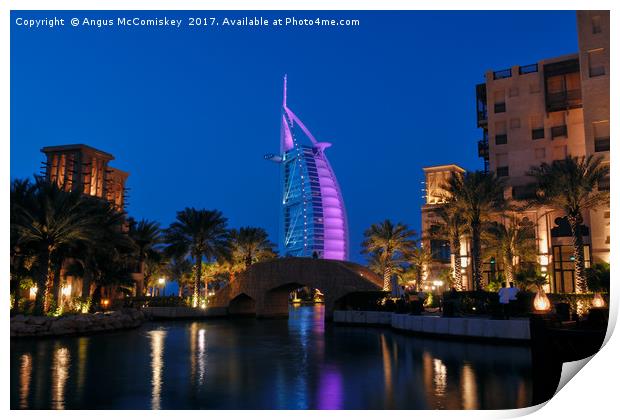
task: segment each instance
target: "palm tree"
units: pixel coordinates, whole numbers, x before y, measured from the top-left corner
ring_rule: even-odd
[[[391,282],[392,270],[396,259],[409,252],[415,245],[415,241],[411,238],[415,235],[414,231],[409,229],[408,226],[399,222],[395,226],[391,221],[386,219],[382,222],[377,224],[372,224],[364,233],[365,239],[362,244],[363,253],[371,254],[376,253],[383,263],[383,278],[384,280],[383,291],[391,291]]]
[[[416,281],[416,286],[418,290],[420,289],[424,273],[427,268],[432,262],[432,255],[431,251],[427,248],[420,247],[416,247],[406,254],[406,258],[411,266],[415,273]]]
[[[496,221],[488,223],[485,227],[486,240],[488,248],[493,250],[493,252],[498,253],[503,263],[505,281],[507,285],[515,281],[515,275],[514,258],[519,257],[520,261],[527,261],[535,258],[536,254],[536,237],[534,223],[525,218],[519,219],[513,212],[510,216],[504,215],[502,223]]]
[[[178,296],[183,298],[183,291],[186,286],[189,285],[192,279],[192,263],[186,258],[178,258],[172,257],[167,263],[164,269],[166,276],[172,280],[176,280],[178,284]]]
[[[479,290],[483,287],[482,280],[481,239],[482,223],[491,213],[502,209],[504,205],[504,183],[492,173],[480,171],[462,173],[453,173],[443,188],[446,192],[447,197],[460,213],[466,222],[472,241],[471,247],[473,279],[475,288]]]
[[[587,157],[576,157],[568,156],[564,159],[555,161],[550,164],[544,163],[537,167],[532,167],[528,174],[535,179],[537,186],[537,197],[534,202],[561,212],[566,216],[571,230],[575,268],[576,288],[578,292],[587,292],[587,286],[583,239],[581,228],[583,221],[583,212],[609,203],[609,193],[598,189],[599,184],[605,182],[609,176],[609,166],[602,164],[602,156],[596,157],[591,155]]]
[[[276,246],[268,239],[268,234],[263,228],[251,227],[242,227],[238,230],[234,229],[230,231],[233,254],[238,255],[243,261],[245,269],[249,268],[253,263],[260,260],[274,258],[276,254],[273,250]]]
[[[176,257],[192,257],[194,264],[194,287],[192,303],[195,308],[198,304],[200,280],[202,276],[202,266],[203,258],[209,260],[229,253],[229,232],[227,228],[227,220],[220,211],[189,208],[177,212],[176,221],[172,223],[166,232],[167,253]]]
[[[81,244],[79,246],[97,246],[93,241],[97,236],[97,231],[101,229],[101,211],[103,207],[95,204],[93,200],[88,200],[78,191],[64,191],[55,184],[38,179],[31,193],[20,201],[13,203],[12,210],[16,213],[12,215],[11,231],[16,233],[20,246],[31,249],[36,256],[37,263],[35,269],[37,293],[35,304],[35,313],[40,315],[46,312],[49,302],[49,293],[53,286],[53,282],[59,278],[54,279],[54,267],[61,265],[64,257],[61,250]]]
[[[461,247],[461,236],[465,233],[466,225],[465,221],[457,205],[449,198],[443,205],[435,210],[435,213],[439,218],[436,230],[432,232],[431,236],[446,239],[450,244],[453,282],[454,287],[459,291],[463,290],[461,259],[460,253]]]
[[[144,290],[145,284],[148,280],[146,277],[145,267],[147,259],[155,259],[158,252],[158,246],[163,240],[163,233],[158,222],[143,219],[138,222],[131,220],[129,224],[129,235],[135,244],[137,251],[137,257],[140,273],[136,286],[136,296],[142,296]]]

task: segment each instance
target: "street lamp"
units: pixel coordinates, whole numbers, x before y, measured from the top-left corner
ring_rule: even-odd
[[[159,285],[163,287],[163,296],[165,296],[165,287],[166,279],[162,277],[163,278],[159,278],[158,283],[159,281]]]

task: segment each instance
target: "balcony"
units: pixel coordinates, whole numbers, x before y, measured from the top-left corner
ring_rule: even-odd
[[[554,139],[558,137],[567,137],[567,127],[566,125],[563,125],[559,126],[551,127],[551,135],[552,139]]]
[[[487,139],[483,139],[478,141],[478,156],[487,160],[489,159],[489,144]]]
[[[512,198],[516,200],[530,200],[536,198],[537,193],[535,184],[529,184],[531,185],[517,186],[512,186]]]
[[[477,126],[480,128],[486,126],[488,118],[487,101],[486,84],[478,84],[476,87],[476,99],[477,121]]]
[[[581,89],[576,89],[572,90],[567,90],[556,92],[547,92],[546,97],[546,107],[548,112],[570,109],[578,108],[582,107],[582,96]]]
[[[580,64],[578,58],[546,64],[543,67],[545,87],[545,99],[547,112],[564,110],[582,107],[582,98],[580,84]]]

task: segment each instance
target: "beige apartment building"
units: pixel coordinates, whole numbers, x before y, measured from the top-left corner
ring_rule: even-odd
[[[534,64],[514,66],[510,68],[486,73],[485,82],[476,86],[478,127],[482,129],[483,137],[478,143],[479,156],[484,160],[485,170],[493,171],[506,182],[505,197],[518,202],[530,198],[534,192],[527,174],[531,167],[572,156],[601,155],[608,164],[610,143],[609,106],[610,99],[609,86],[610,69],[609,50],[609,11],[577,11],[577,24],[579,53],[542,60]],[[542,270],[552,275],[548,290],[555,292],[571,292],[575,291],[570,230],[566,221],[561,215],[543,207],[519,213],[519,218],[528,218],[535,226],[537,241],[538,263]],[[609,262],[610,235],[610,212],[608,207],[584,214],[584,233],[586,264],[602,261]],[[463,170],[455,164],[424,168],[426,183],[426,202],[422,209],[422,222],[423,236],[428,237],[436,220],[433,209],[441,203],[440,179],[444,179],[454,172]],[[434,262],[426,271],[427,280],[436,277],[440,271],[450,266],[450,253],[448,243],[427,239],[426,244],[433,252]],[[460,253],[465,283],[471,290],[471,273],[468,241],[463,237]],[[484,262],[484,276],[487,281],[503,271],[499,259],[494,258]],[[609,190],[609,181],[598,187]]]

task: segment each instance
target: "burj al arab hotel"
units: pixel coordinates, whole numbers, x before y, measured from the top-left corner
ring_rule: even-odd
[[[282,184],[280,242],[281,256],[314,257],[337,260],[348,260],[348,230],[346,213],[341,191],[334,173],[325,153],[332,144],[317,141],[307,127],[287,105],[287,79],[285,75],[284,84],[281,125],[280,155],[268,154],[265,158],[280,164],[282,169],[281,180]]]

